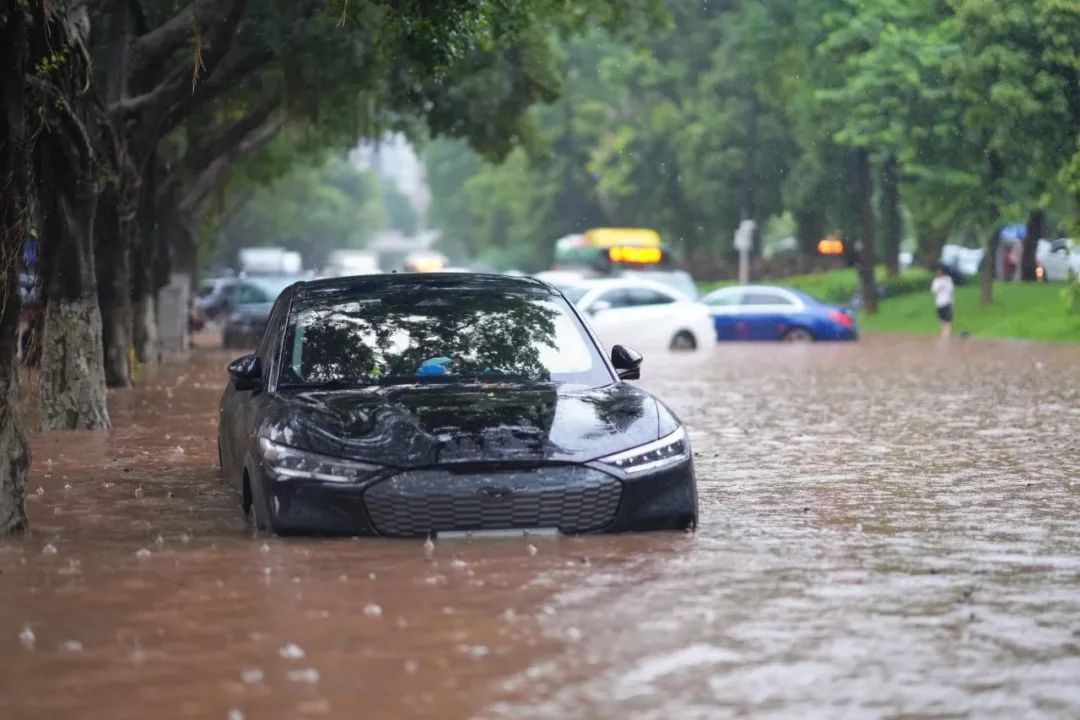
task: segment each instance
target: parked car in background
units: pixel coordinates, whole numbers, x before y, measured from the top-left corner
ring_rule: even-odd
[[[613,278],[609,279],[580,280],[576,283],[561,286],[562,291],[586,316],[603,344],[610,349],[617,342],[624,342],[634,347],[685,351],[711,349],[715,344],[712,320],[705,308],[687,296],[664,284],[638,279]]]
[[[1064,238],[1051,241],[1043,239],[1038,241],[1036,252],[1036,258],[1038,269],[1039,279],[1045,282],[1064,282],[1068,281],[1072,272],[1070,252],[1071,240]]]
[[[980,265],[984,252],[983,248],[971,248],[950,244],[946,244],[942,249],[940,263],[955,269],[966,276],[973,276],[978,274]]]
[[[271,276],[243,279],[238,281],[231,293],[230,309],[222,330],[222,343],[224,348],[250,348],[256,345],[263,330],[274,302],[284,289],[303,278],[289,274],[288,276]]]
[[[821,302],[804,292],[782,287],[758,285],[723,287],[703,297],[701,302],[712,316],[717,340],[797,341],[854,340],[859,336],[855,315],[850,309]]]
[[[674,289],[691,299],[696,299],[699,295],[698,287],[693,278],[688,272],[681,270],[650,269],[639,270],[623,270],[616,273],[614,277],[645,280],[660,283]]]
[[[230,309],[231,297],[232,292],[240,281],[237,277],[222,277],[203,280],[199,288],[195,303],[197,315],[210,320],[215,320],[227,314]]]

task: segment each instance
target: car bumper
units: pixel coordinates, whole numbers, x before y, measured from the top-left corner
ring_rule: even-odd
[[[312,481],[276,480],[263,475],[261,485],[274,531],[280,534],[406,537],[425,537],[444,532],[556,529],[566,534],[660,530],[680,530],[697,527],[697,496],[692,460],[681,464],[639,477],[621,477],[594,464],[545,466],[531,469],[486,469],[466,474],[443,468],[406,471],[365,484],[348,485]]]

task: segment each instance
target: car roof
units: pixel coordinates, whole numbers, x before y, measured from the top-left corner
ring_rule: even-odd
[[[676,288],[661,282],[639,277],[634,276],[630,277],[606,278],[584,278],[580,280],[564,284],[565,286],[587,290],[622,287],[640,287],[657,290],[685,298],[685,293],[681,292]]]
[[[734,285],[718,288],[707,293],[704,297],[708,297],[721,292],[744,291],[754,291],[777,292],[790,294],[802,300],[812,302],[821,302],[806,292],[791,287],[776,285],[750,284],[745,285]]]
[[[312,302],[344,295],[374,295],[445,290],[474,292],[521,293],[545,296],[555,295],[559,292],[546,283],[530,277],[464,272],[432,272],[428,273],[388,273],[321,279],[302,282],[295,286],[295,299],[304,302]]]

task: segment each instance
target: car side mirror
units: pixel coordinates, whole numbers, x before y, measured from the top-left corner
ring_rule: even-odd
[[[620,379],[640,379],[640,368],[643,358],[641,354],[630,348],[620,345],[614,345],[611,352],[611,361]]]
[[[228,371],[235,385],[236,390],[240,391],[255,390],[261,388],[262,372],[261,363],[258,356],[254,354],[249,354],[232,361],[228,366]]]
[[[603,311],[612,309],[612,304],[608,301],[604,300],[597,300],[590,305],[587,311],[589,315],[595,315]]]

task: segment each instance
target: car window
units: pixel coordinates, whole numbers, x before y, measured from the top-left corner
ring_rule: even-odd
[[[303,307],[293,311],[283,346],[282,385],[305,385],[340,382],[367,384],[435,382],[464,378],[475,381],[521,380],[578,384],[595,387],[612,381],[609,371],[580,322],[563,299],[524,294],[435,290],[420,296],[385,295]]]
[[[631,302],[626,290],[621,288],[617,288],[606,291],[600,294],[597,300],[609,303],[611,308],[621,308],[630,306]]]
[[[270,302],[266,292],[261,288],[257,286],[249,284],[244,284],[237,287],[233,292],[232,299],[236,304],[253,304]]]
[[[630,306],[643,306],[669,304],[675,301],[673,297],[665,293],[649,288],[639,288],[633,287],[626,290]]]
[[[198,298],[204,298],[208,297],[213,294],[216,286],[216,284],[212,282],[206,282],[201,285],[198,292]]]
[[[767,291],[753,290],[749,290],[744,293],[741,303],[743,305],[787,306],[791,306],[795,304],[786,297],[777,293]]]
[[[587,293],[589,289],[575,286],[560,286],[559,288],[570,301],[575,304],[579,303]]]
[[[715,307],[734,306],[739,304],[742,297],[742,290],[726,290],[708,296],[705,300],[705,304]]]

